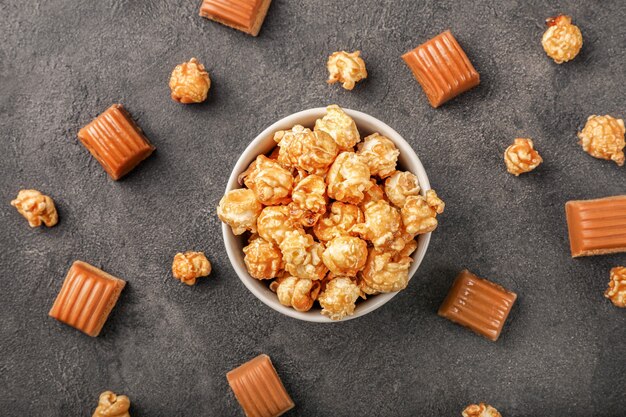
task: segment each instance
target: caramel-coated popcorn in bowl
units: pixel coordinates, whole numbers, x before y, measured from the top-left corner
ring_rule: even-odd
[[[337,177],[329,180],[331,168],[340,153],[339,148],[329,134],[320,130],[323,147],[316,146],[316,139],[313,135],[316,121],[327,115],[327,108],[314,108],[290,115],[268,127],[253,140],[238,160],[228,181],[226,192],[240,188],[238,178],[260,154],[275,160],[292,173],[293,179],[292,201],[281,206],[263,206],[256,225],[258,236],[275,246],[265,245],[263,249],[279,248],[286,236],[291,236],[283,245],[285,250],[290,252],[291,270],[301,274],[303,270],[310,272],[313,278],[320,277],[326,267],[323,254],[330,245],[326,261],[339,273],[344,272],[360,274],[367,265],[361,266],[363,254],[360,235],[350,231],[353,225],[365,223],[364,211],[366,205],[382,200],[388,202],[384,190],[384,178],[392,163],[381,160],[371,162],[385,171],[379,176],[370,175],[348,180],[358,184],[357,191],[350,187],[336,187],[345,180],[339,171]],[[348,320],[364,315],[378,308],[395,296],[395,292],[368,295],[366,300],[356,295],[365,295],[359,286],[359,278],[342,276],[329,271],[323,279],[309,279],[298,277],[286,270],[287,261],[283,258],[284,265],[278,267],[277,254],[269,250],[274,256],[274,263],[256,264],[263,275],[279,275],[274,279],[257,279],[247,271],[243,248],[249,245],[250,231],[241,235],[235,235],[228,224],[222,224],[225,245],[230,261],[242,282],[253,294],[271,308],[291,317],[307,321],[330,323],[337,319]],[[389,139],[399,152],[395,169],[414,173],[418,179],[421,195],[425,196],[430,186],[425,170],[409,144],[391,127],[367,114],[343,108],[343,112],[355,121],[361,139],[377,133]],[[410,236],[394,234],[397,250],[384,247],[398,260],[407,261],[406,282],[413,276],[425,254],[430,238],[430,232],[418,235],[414,244],[408,244]],[[320,214],[313,228],[301,223],[297,215],[291,216],[291,209],[306,209],[313,219],[318,213],[320,199],[316,197],[308,201],[304,192],[299,196],[294,190],[313,173],[325,179],[327,203],[325,213]],[[369,171],[368,163],[359,156],[356,145],[345,158],[357,166],[357,171]],[[352,263],[345,263],[334,255],[346,248],[354,249],[355,256]],[[313,190],[318,194],[321,188],[317,178],[301,186],[304,191]],[[333,196],[338,191],[349,197],[349,202],[339,202]],[[340,245],[343,241],[331,242],[338,237],[352,237],[347,241],[355,245]],[[323,268],[317,262],[320,248]],[[367,240],[368,253],[374,245]],[[280,299],[275,291],[284,283],[280,291]],[[414,247],[415,251],[409,255],[402,256]],[[334,185],[332,192],[328,191],[329,182]],[[405,286],[402,275],[398,286]],[[399,247],[409,245],[406,251]],[[263,255],[263,251],[257,251],[257,255]],[[321,315],[324,304],[326,312]]]

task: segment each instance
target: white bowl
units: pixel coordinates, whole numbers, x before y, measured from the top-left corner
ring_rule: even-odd
[[[268,282],[255,279],[248,274],[244,261],[243,247],[248,244],[243,236],[234,235],[229,225],[222,224],[222,228],[225,246],[231,263],[237,274],[245,286],[259,299],[268,306],[277,311],[288,316],[305,321],[327,323],[334,322],[325,316],[321,315],[319,308],[314,308],[307,312],[300,312],[281,304],[275,293],[268,288]],[[258,155],[270,152],[276,145],[273,139],[274,133],[279,130],[287,130],[298,124],[312,129],[316,119],[323,117],[326,113],[325,108],[319,107],[306,110],[295,113],[277,121],[262,132],[250,143],[238,160],[231,174],[225,192],[239,188],[238,177]],[[377,132],[389,138],[399,150],[398,168],[412,172],[418,177],[422,194],[430,189],[428,177],[419,159],[409,144],[396,131],[386,124],[371,116],[355,110],[344,109],[346,113],[354,119],[362,137]],[[382,306],[394,297],[397,293],[393,292],[369,296],[367,300],[359,300],[354,314],[343,319],[343,321],[360,317]],[[430,233],[419,235],[417,250],[412,254],[413,262],[409,270],[409,278],[414,275],[425,255],[430,239]]]

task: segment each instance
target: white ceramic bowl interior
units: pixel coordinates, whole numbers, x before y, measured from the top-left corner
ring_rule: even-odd
[[[248,274],[244,261],[243,247],[247,245],[247,234],[236,236],[228,225],[222,224],[224,241],[228,256],[235,271],[245,286],[259,299],[268,306],[281,313],[294,318],[306,321],[328,323],[333,321],[320,314],[320,309],[316,307],[307,312],[300,312],[281,304],[276,295],[268,288],[268,281],[262,281],[255,279]],[[297,112],[274,123],[258,135],[245,150],[237,162],[231,174],[226,188],[226,192],[240,187],[237,180],[240,173],[246,170],[250,163],[260,154],[268,154],[276,145],[273,139],[274,133],[279,130],[287,130],[298,124],[312,129],[316,119],[323,117],[326,113],[325,108],[320,107]],[[430,189],[428,177],[419,159],[409,144],[392,128],[378,119],[359,111],[344,109],[355,121],[362,138],[375,132],[382,134],[391,140],[401,152],[398,161],[398,169],[410,171],[418,177],[422,194]],[[343,321],[360,317],[382,306],[394,297],[398,293],[385,293],[380,295],[369,296],[367,300],[359,300],[354,314],[343,319]],[[414,260],[409,271],[409,278],[414,275],[426,253],[430,238],[430,233],[418,236],[418,248],[412,255]]]

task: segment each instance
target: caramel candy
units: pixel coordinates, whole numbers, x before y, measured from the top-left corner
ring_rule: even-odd
[[[117,180],[124,176],[150,155],[155,149],[121,104],[114,104],[78,132],[78,137],[83,144],[102,166],[112,179]]]
[[[406,53],[402,57],[422,87],[432,107],[436,108],[449,100],[478,85],[480,81],[479,75],[450,31],[448,30]]]
[[[253,36],[257,36],[263,23],[271,2],[271,0],[203,0],[199,14],[201,16],[249,34]]]
[[[227,373],[228,382],[244,412],[247,417],[275,417],[280,416],[294,407],[294,403],[285,389],[268,355],[262,354]]]
[[[91,265],[81,261],[75,261],[68,272],[62,287],[48,315],[85,333],[90,336],[95,337],[99,334],[111,311],[115,305],[126,282],[111,275]]]
[[[620,252],[626,252],[626,195],[590,200],[568,201],[565,206],[568,227],[571,252],[572,257],[608,254]]]
[[[515,293],[508,291],[502,287],[487,280],[478,277],[467,270],[463,270],[459,274],[452,285],[447,296],[438,311],[439,315],[463,326],[493,341],[497,340],[513,305],[517,297]]]

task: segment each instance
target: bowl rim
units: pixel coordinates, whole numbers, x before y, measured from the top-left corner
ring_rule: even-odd
[[[234,234],[230,226],[222,222],[222,233],[227,254],[230,262],[237,275],[244,285],[254,296],[270,308],[287,316],[300,320],[319,323],[330,323],[343,322],[363,316],[381,307],[393,298],[398,292],[383,293],[372,296],[358,304],[354,314],[338,321],[332,320],[320,314],[318,309],[302,312],[297,311],[280,303],[274,293],[259,290],[258,285],[259,281],[249,275],[244,265],[240,264],[239,259],[242,255],[235,252],[239,236]],[[241,188],[238,182],[239,174],[247,169],[248,165],[262,152],[257,150],[270,140],[273,140],[273,134],[279,130],[289,129],[305,118],[319,118],[326,114],[326,107],[317,107],[304,110],[291,114],[276,121],[266,128],[251,141],[242,153],[235,164],[228,180],[224,194],[234,189]],[[431,189],[427,174],[419,158],[411,146],[398,132],[382,121],[370,115],[359,111],[346,108],[341,108],[353,119],[360,131],[360,124],[368,124],[374,127],[373,132],[377,132],[389,138],[400,151],[401,158],[409,160],[412,167],[405,167],[415,174],[418,178],[422,194]],[[431,232],[418,236],[418,247],[411,256],[414,260],[409,270],[409,281],[413,278],[425,256],[431,237]]]

